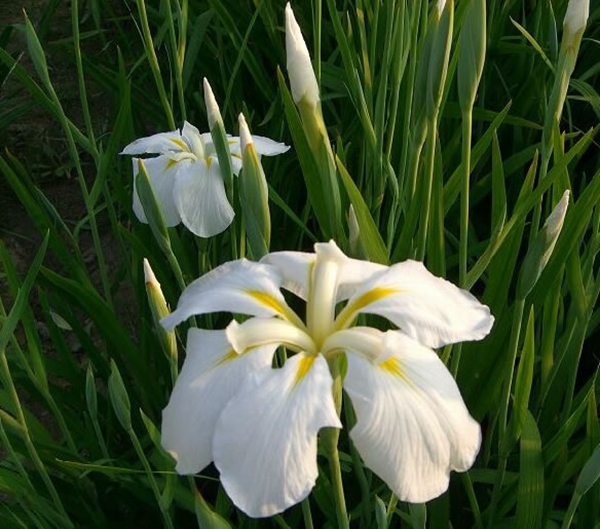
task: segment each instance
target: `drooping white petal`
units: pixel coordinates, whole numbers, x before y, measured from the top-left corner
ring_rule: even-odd
[[[159,157],[145,159],[143,162],[156,197],[157,202],[160,207],[165,225],[169,228],[180,223],[181,219],[173,198],[173,190],[178,169],[183,165],[190,164],[189,160],[175,161],[166,156],[157,156]],[[134,177],[133,196],[133,210],[137,217],[142,222],[147,223],[147,218],[141,203],[139,197],[135,183],[139,169],[139,160],[133,157],[133,173]]]
[[[380,315],[391,321],[412,338],[429,347],[437,347],[454,342],[483,339],[489,332],[494,320],[490,313],[489,308],[481,303],[467,291],[460,289],[451,283],[432,274],[419,262],[409,260],[392,266],[377,274],[358,288],[336,321],[338,328],[349,325],[355,315],[362,312]]]
[[[174,131],[159,133],[150,136],[137,139],[132,142],[123,149],[120,154],[129,155],[152,154],[164,154],[170,152],[186,152],[189,150],[181,135],[179,130]]]
[[[160,321],[166,329],[171,330],[178,324],[191,316],[215,312],[232,312],[263,317],[280,316],[285,318],[291,310],[287,305],[279,289],[281,285],[282,280],[277,269],[272,266],[242,259],[223,264],[191,283],[183,292],[178,302],[177,309],[169,316]]]
[[[426,502],[440,495],[448,488],[450,470],[465,471],[473,464],[480,447],[481,437],[479,426],[469,414],[454,379],[434,352],[397,331],[388,331],[384,337],[384,352],[377,363],[370,362],[361,355],[347,354],[348,370],[343,386],[350,397],[358,420],[350,435],[366,465],[385,481],[400,500],[416,503]]]
[[[201,237],[211,237],[225,230],[232,223],[234,212],[227,199],[223,180],[218,163],[211,159],[208,165],[204,159],[199,159],[178,171],[173,193],[175,203],[184,225],[193,233]]]
[[[277,142],[269,138],[258,135],[252,135],[252,140],[255,146],[257,154],[267,156],[273,156],[281,154],[287,152],[291,147],[283,143]]]
[[[289,358],[281,369],[263,370],[257,377],[251,377],[229,403],[221,415],[217,424],[213,444],[213,457],[221,476],[221,482],[236,506],[251,517],[267,517],[282,511],[307,497],[314,485],[318,474],[316,460],[318,431],[324,427],[342,427],[336,414],[332,394],[332,379],[326,362],[322,356],[315,357],[299,354]]]
[[[233,398],[248,375],[261,369],[270,368],[272,357],[276,346],[268,346],[254,349],[242,355],[235,353],[228,342],[224,331],[209,331],[192,328],[188,331],[187,354],[180,374],[173,389],[169,402],[162,415],[162,446],[177,460],[176,471],[180,474],[194,474],[206,467],[212,460],[212,441],[216,423],[220,414],[228,402]]]

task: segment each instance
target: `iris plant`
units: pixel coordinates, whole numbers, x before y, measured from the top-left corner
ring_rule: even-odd
[[[323,427],[343,428],[333,401],[331,365],[342,365],[343,386],[352,403],[357,420],[349,435],[366,465],[382,478],[401,501],[426,502],[447,490],[450,470],[465,471],[472,465],[480,447],[480,427],[467,410],[452,376],[433,349],[447,344],[486,337],[494,321],[488,309],[467,292],[428,272],[420,262],[410,261],[388,266],[348,258],[333,242],[315,244],[315,253],[279,252],[267,254],[259,263],[243,259],[223,264],[190,284],[183,293],[175,311],[161,321],[168,330],[191,316],[216,312],[228,312],[250,316],[239,322],[234,318],[224,330],[189,329],[187,355],[163,416],[162,443],[175,459],[178,474],[195,474],[214,461],[223,485],[235,505],[253,518],[276,514],[307,497],[317,480],[317,436]],[[300,318],[282,296],[282,288],[306,301],[306,319]],[[361,314],[376,314],[390,321],[393,331],[364,326]],[[280,346],[291,354],[281,368],[273,368],[274,353]]]

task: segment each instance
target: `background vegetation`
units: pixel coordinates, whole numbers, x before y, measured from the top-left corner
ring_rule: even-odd
[[[214,468],[191,480],[177,477],[159,443],[160,414],[172,387],[171,373],[147,302],[141,260],[148,257],[172,307],[181,292],[161,246],[133,214],[130,160],[117,155],[132,139],[181,126],[184,119],[207,130],[201,79],[207,76],[219,101],[227,130],[237,135],[237,114],[243,110],[253,132],[294,146],[288,154],[263,161],[270,188],[273,250],[310,249],[313,242],[333,237],[348,251],[346,212],[352,202],[361,226],[361,244],[352,247],[357,255],[388,263],[418,257],[434,272],[470,289],[491,308],[497,323],[486,341],[439,351],[457,378],[470,411],[481,424],[485,441],[472,471],[453,476],[449,492],[426,505],[398,504],[380,481],[362,468],[344,432],[342,438],[344,481],[353,526],[475,527],[597,527],[600,519],[598,385],[600,207],[600,152],[596,136],[600,114],[600,5],[594,1],[558,127],[548,118],[555,81],[562,73],[559,55],[566,1],[488,1],[485,63],[469,123],[458,67],[462,38],[471,43],[479,37],[467,33],[468,0],[456,2],[448,71],[433,109],[422,100],[433,88],[421,72],[425,63],[436,80],[444,79],[422,46],[433,14],[428,1],[297,1],[293,8],[313,54],[329,136],[339,161],[340,210],[333,223],[319,222],[333,197],[307,192],[316,175],[298,160],[303,151],[298,119],[278,69],[285,70],[283,2],[272,0],[71,1],[51,0],[19,23],[0,27],[0,137],[7,148],[0,153],[1,193],[9,211],[0,230],[1,296],[0,311],[0,527],[222,527],[296,527],[308,523],[299,506],[271,520],[251,521],[235,510],[220,488]],[[220,263],[244,254],[245,244],[239,219],[230,230],[209,240],[198,240],[183,229],[169,229],[170,244],[187,282]],[[561,236],[539,278],[524,268],[543,221],[566,189],[572,194]],[[337,526],[325,464],[310,500],[315,527]],[[531,291],[517,286],[524,273],[533,282]]]

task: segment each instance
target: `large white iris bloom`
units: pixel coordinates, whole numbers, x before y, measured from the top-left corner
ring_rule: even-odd
[[[131,155],[158,154],[158,156],[144,159],[144,163],[161,209],[166,226],[171,227],[181,222],[192,232],[201,237],[210,237],[224,231],[231,223],[234,216],[233,208],[228,202],[216,152],[210,133],[200,133],[197,128],[186,121],[181,131],[177,130],[158,134],[138,139],[126,146],[120,154]],[[256,152],[260,155],[276,155],[287,151],[290,147],[261,136],[252,136]],[[228,140],[234,174],[238,174],[242,166],[240,142],[239,137],[228,136]],[[140,222],[148,222],[134,184],[133,209]],[[133,158],[134,182],[139,170],[138,158]]]
[[[279,252],[268,254],[258,263],[241,259],[220,266],[187,286],[175,311],[161,321],[168,330],[192,315],[224,311],[254,316],[239,323],[233,319],[225,330],[189,330],[186,359],[162,419],[162,443],[177,461],[176,470],[182,474],[195,474],[214,461],[226,491],[238,507],[252,517],[272,516],[307,497],[317,479],[317,432],[324,427],[342,428],[334,406],[331,374],[326,360],[341,353],[347,355],[347,371],[342,385],[352,401],[358,421],[349,434],[366,465],[382,478],[402,501],[426,502],[447,490],[450,470],[465,471],[472,465],[480,447],[480,429],[467,410],[454,380],[432,348],[459,341],[483,339],[494,322],[488,308],[477,301],[471,294],[428,272],[420,262],[406,261],[389,267],[346,257],[334,242],[315,244],[315,253]],[[399,329],[382,332],[374,328],[353,326],[360,312],[385,317]],[[279,289],[283,288],[306,300],[306,323],[290,308]],[[294,353],[279,370],[272,368],[273,353],[281,345]]]

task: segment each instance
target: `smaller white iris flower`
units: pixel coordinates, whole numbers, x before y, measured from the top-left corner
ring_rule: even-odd
[[[182,129],[158,134],[138,139],[126,146],[120,154],[130,155],[157,154],[158,156],[144,159],[144,163],[167,227],[173,227],[181,222],[194,234],[201,237],[211,237],[225,230],[232,222],[234,215],[233,208],[228,201],[216,151],[210,133],[200,133],[197,128],[185,121]],[[256,152],[260,155],[276,155],[287,151],[290,147],[261,136],[253,136]],[[228,136],[228,140],[234,174],[239,174],[242,166],[240,142],[239,137]],[[134,184],[133,210],[140,221],[146,223],[147,219]],[[139,170],[139,163],[137,158],[133,158],[134,182]]]
[[[243,259],[223,264],[186,287],[175,311],[161,322],[169,330],[190,316],[214,312],[229,312],[254,316],[240,323],[234,320],[223,330],[189,329],[186,359],[162,417],[162,445],[175,457],[178,474],[195,474],[214,461],[224,487],[236,506],[252,517],[271,516],[305,499],[317,481],[317,433],[324,427],[342,428],[334,406],[331,376],[327,360],[344,353],[348,363],[342,386],[351,399],[357,421],[349,434],[366,466],[383,479],[400,500],[422,503],[438,496],[448,488],[450,470],[465,471],[471,467],[479,450],[481,438],[479,425],[469,414],[454,380],[433,349],[457,341],[481,339],[487,335],[494,321],[488,309],[467,292],[428,272],[420,262],[408,261],[388,267],[347,257],[333,242],[315,244],[315,253],[279,252],[268,254],[258,263]],[[399,329],[385,332],[369,327],[353,326],[359,313],[382,315]],[[286,304],[281,287],[306,300],[306,323]],[[279,345],[294,353],[280,369],[272,368],[273,356]]]

